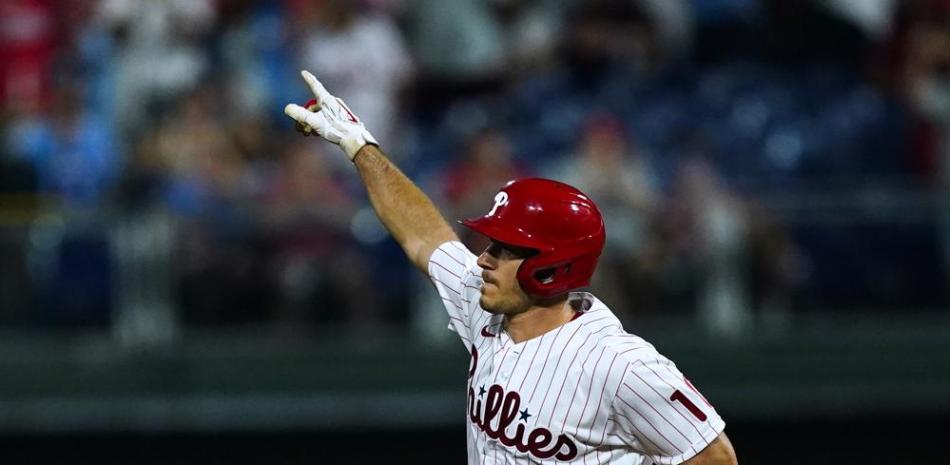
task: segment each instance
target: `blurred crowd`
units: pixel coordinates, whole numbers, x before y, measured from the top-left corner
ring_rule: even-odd
[[[495,191],[510,178],[537,175],[564,180],[591,194],[605,213],[609,239],[593,289],[627,321],[657,315],[695,315],[715,332],[737,335],[759,321],[781,321],[797,311],[944,308],[950,301],[947,290],[950,247],[950,0],[151,0],[8,0],[0,3],[0,243],[0,321],[7,325],[105,325],[130,319],[126,330],[184,325],[268,324],[293,333],[336,323],[364,327],[409,321],[431,296],[372,214],[352,166],[328,144],[299,137],[282,113],[283,104],[310,98],[297,71],[309,68],[359,115],[398,164],[435,199],[449,219],[483,215]],[[483,244],[460,231],[474,251]]]

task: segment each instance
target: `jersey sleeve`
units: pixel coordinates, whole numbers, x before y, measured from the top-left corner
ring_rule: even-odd
[[[477,257],[468,250],[461,242],[451,241],[443,244],[433,252],[429,260],[428,271],[429,277],[438,292],[443,304],[449,315],[449,329],[457,333],[468,347],[473,339],[472,328],[472,320],[476,313],[480,312],[478,305],[478,295],[480,291],[481,277],[481,270],[476,263]]]
[[[715,410],[672,363],[657,353],[656,357],[640,358],[631,360],[619,386],[614,401],[614,421],[626,443],[639,453],[649,457],[658,465],[675,465],[688,460],[700,452],[724,430],[725,423]]]

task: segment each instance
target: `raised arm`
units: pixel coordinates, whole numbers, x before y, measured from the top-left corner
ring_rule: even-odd
[[[408,177],[391,162],[379,148],[375,139],[342,100],[331,95],[313,75],[303,70],[302,75],[316,97],[315,104],[306,108],[293,104],[285,106],[285,113],[296,121],[305,135],[314,132],[330,142],[338,145],[356,166],[366,188],[371,202],[379,218],[416,267],[427,273],[429,259],[435,249],[445,242],[459,239],[431,201]]]
[[[371,202],[379,218],[403,249],[411,261],[423,272],[427,271],[430,256],[442,243],[459,239],[429,198],[388,159],[376,145],[365,145],[359,150],[354,159],[355,164],[367,190]]]

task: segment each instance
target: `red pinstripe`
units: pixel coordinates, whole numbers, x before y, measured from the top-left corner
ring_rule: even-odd
[[[461,275],[455,273],[455,272],[444,265],[435,260],[430,260],[430,263],[437,266],[441,268],[456,278],[461,282],[463,280]]]
[[[636,348],[629,349],[620,353],[620,355],[639,350],[649,350],[649,348],[647,347],[634,347]]]
[[[616,389],[610,403],[612,412],[614,403],[618,397],[620,385],[622,384],[623,377],[622,379],[618,380]],[[602,433],[601,444],[604,439],[604,435],[606,432],[606,424],[605,422],[604,433]],[[624,372],[628,371],[630,367],[629,362],[625,368]],[[618,356],[615,354],[614,362],[615,361]],[[608,416],[608,421],[610,421],[609,414]],[[611,368],[612,368],[613,362],[612,360]],[[606,382],[605,385],[606,388]]]
[[[449,298],[440,296],[441,300],[450,303],[454,306],[460,311],[464,310],[464,307]]]
[[[524,348],[522,348],[522,350],[518,352],[518,355],[511,370],[512,375],[516,372],[521,356],[524,352]]]
[[[619,334],[615,335],[611,335],[606,338],[611,339],[610,343],[614,345],[621,344],[636,344],[640,346],[647,347],[651,347],[653,346],[641,338],[627,334]]]
[[[655,451],[660,452],[665,452],[650,436],[646,435],[638,428],[634,422],[625,416],[619,413],[615,413],[619,417],[625,419],[628,423],[623,424],[631,427],[636,433],[635,438],[639,439],[644,442],[651,444]],[[683,454],[674,444],[670,442],[670,443],[679,454]],[[655,430],[666,440],[665,436],[654,427]],[[630,444],[623,437],[624,443]],[[614,420],[608,420],[618,424],[620,424]],[[647,424],[653,427],[648,421]],[[668,438],[666,442],[669,442]]]
[[[466,322],[462,319],[458,317],[452,316],[450,316],[450,320],[452,320],[459,321],[464,327],[470,331],[470,328]]]
[[[548,351],[549,352],[556,342],[559,335],[564,326],[560,326],[555,334]],[[543,365],[541,371],[536,379],[540,380],[541,376],[546,368],[547,363],[550,358],[546,357]],[[539,384],[535,384],[535,387],[531,397],[529,399],[529,403],[533,398],[533,394],[536,390]],[[528,374],[526,372],[525,381]],[[524,379],[521,384],[524,385]],[[538,351],[540,351],[540,347],[539,345]]]
[[[646,405],[657,414],[661,418],[665,421],[675,430],[687,441],[691,443],[690,439],[681,431],[664,415],[655,408],[652,403],[651,403],[637,392],[633,388],[628,385],[624,383],[624,385]],[[644,419],[649,423],[645,416]],[[623,398],[620,399],[623,401]]]
[[[480,379],[482,373],[486,367],[491,367],[492,365],[491,361],[483,360],[480,367],[478,367],[476,372],[472,378],[473,384],[475,381]],[[483,338],[480,342],[480,344],[477,349],[480,354],[485,353],[482,348],[483,344],[490,343],[494,340],[490,338]],[[480,359],[484,359],[486,357],[480,357]]]
[[[481,340],[477,343],[479,344],[477,348],[478,352],[482,354],[487,352],[483,350],[484,345],[486,344],[490,344],[493,339],[494,338],[481,338]]]
[[[478,320],[472,327],[477,328],[483,325],[486,321],[490,320],[490,319],[492,315],[486,312],[482,312],[476,317]]]
[[[591,393],[594,380],[596,377],[596,369],[606,351],[606,347],[603,347],[600,355],[594,365],[593,371],[590,378],[590,383],[588,389],[584,407],[578,421],[583,421],[584,416],[586,413],[586,409],[591,399]],[[574,397],[572,397],[570,407],[565,415],[564,420],[562,423],[562,431],[566,423],[566,420],[569,416],[574,404]],[[576,434],[580,425],[579,423],[573,427]],[[575,388],[575,396],[576,398],[577,387],[579,384],[580,380],[579,378]],[[596,422],[596,415],[594,419]]]
[[[436,250],[436,252],[440,252],[444,255],[460,265],[461,267],[466,268],[467,268],[466,264],[447,252],[446,250],[440,248]],[[433,261],[432,257],[429,261]]]
[[[496,384],[497,377],[499,371],[503,370],[504,361],[510,351],[510,347],[506,348],[501,360],[498,364],[498,366],[494,373],[492,380],[492,384]],[[495,351],[494,355],[495,355],[497,355],[499,349]],[[494,363],[494,356],[492,360]]]
[[[535,389],[533,390],[532,394],[529,399],[529,404],[533,400],[533,396],[540,382],[542,376],[546,367],[547,362],[547,358],[543,367],[538,377],[539,383],[535,385]],[[567,347],[580,328],[580,326],[578,326],[567,341],[563,345],[563,347]],[[558,366],[559,366],[564,354],[562,351],[558,358],[555,368],[554,374],[556,375]],[[548,389],[545,395],[545,400],[552,384],[554,379],[552,374],[552,381],[548,385]],[[562,324],[559,329],[565,327]],[[544,404],[544,401],[541,402]],[[552,345],[553,348],[553,342]]]
[[[692,383],[685,375],[671,368],[666,364],[665,368],[667,372],[671,374],[675,378],[683,379],[684,384],[703,401],[706,405],[714,410],[715,408],[705,397]],[[655,372],[656,376],[675,389],[679,389],[673,386],[664,378]],[[657,365],[661,365],[659,359],[657,358]]]
[[[586,406],[590,399],[590,394],[596,374],[596,368],[606,349],[606,346],[604,346],[600,355],[591,373],[590,385],[587,391],[587,399],[585,402],[585,407],[578,421],[582,421],[586,412]],[[565,414],[561,429],[563,430],[570,412],[573,408],[577,393],[577,388],[580,382],[580,377],[578,377],[574,390],[574,395],[573,395],[566,414]],[[581,364],[581,368],[585,365],[590,356],[595,349],[597,341],[595,339],[595,346],[594,350],[589,351],[586,359]],[[605,329],[609,328],[613,325],[606,325],[590,335],[596,335]],[[576,433],[580,425],[579,423],[573,427]],[[555,402],[555,409],[558,402]]]
[[[588,321],[585,321],[579,326],[583,327],[587,327],[593,325],[593,324],[602,321],[608,320],[612,319],[609,316],[605,316],[600,318]],[[609,324],[605,327],[608,327],[613,326]]]
[[[451,241],[447,243],[454,247],[464,254],[467,255],[475,256],[475,254],[474,254],[458,242],[456,241]]]
[[[534,355],[532,357],[531,362],[529,362],[528,369],[525,370],[525,374],[521,383],[519,386],[518,392],[520,393],[522,389],[528,375],[531,369],[530,367],[533,366],[533,363],[543,343],[543,341],[547,334],[543,334],[538,342]]]
[[[600,361],[606,349],[604,346],[600,355],[594,365],[594,367],[590,376],[591,382],[587,392],[584,408],[578,419],[578,423],[573,428],[575,436],[579,431],[580,422],[584,421],[584,415],[586,412],[586,407],[590,399],[590,392],[592,388],[593,382],[596,377],[596,368]],[[575,382],[574,394],[571,399],[569,406],[562,421],[561,431],[566,431],[565,426],[570,413],[574,405],[580,380],[579,376],[576,384]],[[581,363],[581,367],[583,367],[593,352],[593,350],[589,350],[586,359]],[[587,454],[584,454],[584,463],[586,464],[587,458]],[[592,420],[591,427],[596,421],[596,415],[593,422]],[[556,409],[557,402],[555,402],[555,407]]]
[[[452,291],[461,296],[462,292],[453,288],[447,284],[438,279],[433,276],[430,275],[430,279],[437,283],[441,285],[445,288]]]
[[[699,430],[695,423],[683,414],[669,399],[666,395],[658,392],[654,387],[641,377],[635,372],[631,372],[639,379],[658,395],[658,396],[662,398],[670,405],[671,409],[677,412],[687,423],[691,425],[700,437],[705,437]],[[653,370],[641,360],[637,360],[640,364],[649,370],[654,373],[654,375],[669,386],[675,391],[677,388],[663,379]],[[708,422],[708,415],[707,420]]]
[[[487,351],[484,348],[485,344],[490,344],[495,338],[489,338],[481,337],[478,343],[479,344],[477,348],[480,353],[487,355]],[[483,322],[489,318],[482,318],[481,321],[472,326],[477,329]],[[475,333],[473,330],[473,337],[479,338],[477,337],[480,336],[480,333]],[[484,316],[491,316],[487,312]]]
[[[503,346],[507,345],[506,340],[510,342],[512,341],[509,335],[504,331],[503,330],[503,326],[501,323],[495,332],[494,330],[495,333],[499,335],[500,341]]]
[[[591,335],[590,332],[587,337],[578,347],[571,361],[566,367],[565,373],[562,377],[562,383],[558,393],[558,395],[554,403],[551,407],[551,414],[549,417],[548,424],[552,424],[554,414],[557,409],[557,405],[567,381],[568,375],[572,366],[574,365],[574,362],[586,343],[590,339]],[[542,402],[542,405],[546,404],[547,394],[546,392],[545,398]],[[587,354],[588,359],[592,351],[588,349]],[[582,367],[587,358],[581,364]],[[549,391],[553,381],[547,390]],[[557,369],[555,369],[555,376],[557,372]],[[578,384],[580,378],[578,376]]]
[[[516,352],[516,359],[509,368],[513,375],[520,368],[524,373],[517,390],[523,391],[530,375],[535,383],[527,400],[529,405],[540,387],[555,350],[559,351],[541,403],[535,407],[541,409],[550,404],[547,426],[551,428],[565,392],[571,393],[568,404],[563,408],[561,432],[570,431],[577,435],[582,427],[588,428],[587,444],[577,443],[579,455],[584,457],[583,461],[600,464],[626,454],[630,444],[621,436],[633,432],[642,445],[654,449],[659,454],[671,449],[683,455],[683,450],[659,429],[653,418],[643,417],[641,403],[646,403],[649,408],[685,439],[690,440],[675,423],[635,389],[624,376],[631,368],[630,361],[639,362],[665,384],[648,384],[646,370],[633,373],[639,383],[646,384],[685,420],[689,419],[660,392],[661,386],[676,388],[673,378],[664,378],[676,374],[669,367],[662,375],[659,368],[647,365],[640,355],[628,356],[653,347],[638,336],[612,334],[611,328],[622,329],[609,321],[613,315],[605,306],[585,312],[581,323],[562,343],[560,337],[564,325],[559,327],[548,346],[543,345],[548,333],[544,334],[537,340],[523,345],[523,349]],[[440,287],[441,298],[447,307],[452,325],[471,333],[487,323],[495,327],[503,322],[495,321],[494,315],[483,311],[475,312],[478,294],[465,288],[480,292],[478,268],[471,259],[474,255],[456,241],[450,241],[435,251],[443,253],[430,258],[430,268],[438,272],[429,277]],[[459,331],[462,340],[477,344],[480,353],[491,353],[491,361],[486,356],[471,382],[478,395],[478,382],[488,385],[498,383],[498,371],[505,370],[507,359],[515,349],[509,335],[502,330],[494,331],[498,338],[466,337],[465,331]],[[516,458],[483,435],[469,423],[468,433],[471,446],[470,464],[480,463],[485,458],[479,450],[487,454],[498,463],[550,463],[527,456]],[[569,358],[553,404],[546,402],[553,390],[568,348],[578,336],[580,327],[586,327],[588,333]],[[581,394],[580,387],[581,377],[577,377],[573,390],[567,389],[568,377],[574,366],[591,375],[587,390]],[[606,402],[606,392],[611,381],[616,383],[614,397],[607,403],[613,407],[606,410],[597,409],[590,421],[585,421],[587,409]],[[568,428],[567,421],[583,397],[584,403],[579,417]],[[604,421],[599,444],[594,445],[592,438],[598,421]],[[607,436],[621,439],[627,445],[621,448],[612,442],[610,447],[605,446]],[[630,357],[625,370],[613,372],[616,361]],[[621,424],[621,419],[627,422],[626,433],[621,430],[614,430],[609,423]],[[533,368],[539,352],[543,352],[545,359],[540,369]],[[619,395],[621,384],[634,394],[633,398]],[[628,408],[632,418],[643,418],[643,423],[636,422],[621,414]],[[453,291],[458,297],[445,298],[443,288]],[[602,383],[600,396],[592,391],[595,383]],[[592,357],[597,346],[607,342],[597,357]],[[644,423],[655,431],[649,435],[641,429]],[[530,344],[535,349],[530,359],[525,352]],[[605,357],[608,349],[614,354],[609,363]],[[587,351],[584,359],[577,363],[581,350]],[[457,287],[452,287],[439,279],[445,277]],[[657,441],[666,441],[672,449],[658,445]],[[520,361],[523,355],[528,365],[521,369]],[[696,432],[702,435],[698,425],[690,422]],[[515,385],[513,379],[506,383],[512,389]],[[598,313],[595,320],[586,315]],[[710,414],[710,421],[716,417]]]

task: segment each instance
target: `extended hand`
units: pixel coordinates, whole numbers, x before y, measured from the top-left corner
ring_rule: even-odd
[[[342,100],[330,94],[320,82],[310,72],[303,70],[301,74],[315,96],[316,104],[305,108],[299,105],[291,104],[286,105],[284,112],[298,123],[304,125],[304,132],[307,132],[307,128],[329,141],[340,146],[346,155],[352,160],[360,149],[367,144],[379,145],[375,139]]]

